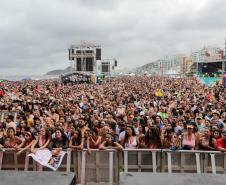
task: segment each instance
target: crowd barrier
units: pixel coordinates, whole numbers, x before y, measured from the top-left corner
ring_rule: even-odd
[[[117,184],[119,183],[119,172],[144,172],[159,173],[163,172],[172,173],[226,173],[226,153],[215,151],[201,151],[197,150],[189,151],[176,151],[157,149],[132,149],[134,150],[126,149],[120,152],[113,150],[101,150],[93,149],[90,155],[86,150],[82,150],[82,151],[67,149],[67,155],[63,158],[62,164],[58,170],[60,171],[75,172],[75,173],[80,184],[84,185],[91,182],[104,182],[110,185]],[[26,171],[30,170],[37,171],[48,171],[49,169],[45,167],[43,168],[26,155],[30,154],[28,150],[18,156],[14,150],[10,149],[0,150],[0,170],[22,170]]]

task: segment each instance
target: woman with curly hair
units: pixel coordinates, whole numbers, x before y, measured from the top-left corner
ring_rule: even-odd
[[[48,148],[51,150],[60,150],[68,148],[68,140],[66,135],[62,129],[58,128],[55,131],[55,138],[52,139],[49,144]]]

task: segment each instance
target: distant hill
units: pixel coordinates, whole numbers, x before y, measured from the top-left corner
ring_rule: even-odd
[[[144,70],[151,67],[152,65],[152,63],[148,63],[139,67],[140,68],[143,70]]]
[[[70,66],[65,69],[59,69],[50,71],[45,74],[47,75],[60,75],[66,73],[67,73],[73,70],[73,68],[71,68]]]
[[[136,67],[136,71],[135,69],[136,73],[140,74],[138,73],[142,73],[142,72],[151,70],[153,67],[153,63],[151,62],[149,63],[148,63],[138,67]]]

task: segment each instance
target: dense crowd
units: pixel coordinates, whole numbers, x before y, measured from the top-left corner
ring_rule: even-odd
[[[0,148],[14,148],[18,154],[29,148],[33,154],[42,149],[47,148],[51,150],[53,155],[57,155],[62,149],[70,148],[79,150],[86,149],[91,153],[91,149],[114,149],[118,150],[143,148],[154,149],[189,150],[215,150],[226,151],[226,90],[222,86],[208,87],[201,84],[194,78],[185,78],[181,79],[161,77],[135,76],[131,77],[122,77],[113,79],[110,83],[96,84],[63,84],[57,81],[34,81],[12,82],[4,82],[0,83],[0,112],[5,111],[12,112],[6,118],[2,117],[0,124]],[[16,113],[16,119],[12,116]]]

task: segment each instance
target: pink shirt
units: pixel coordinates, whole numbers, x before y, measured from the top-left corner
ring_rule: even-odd
[[[188,136],[186,133],[183,138],[182,145],[182,146],[186,146],[184,145],[189,146],[194,149],[195,145],[195,136],[193,133],[190,141],[188,138]]]

